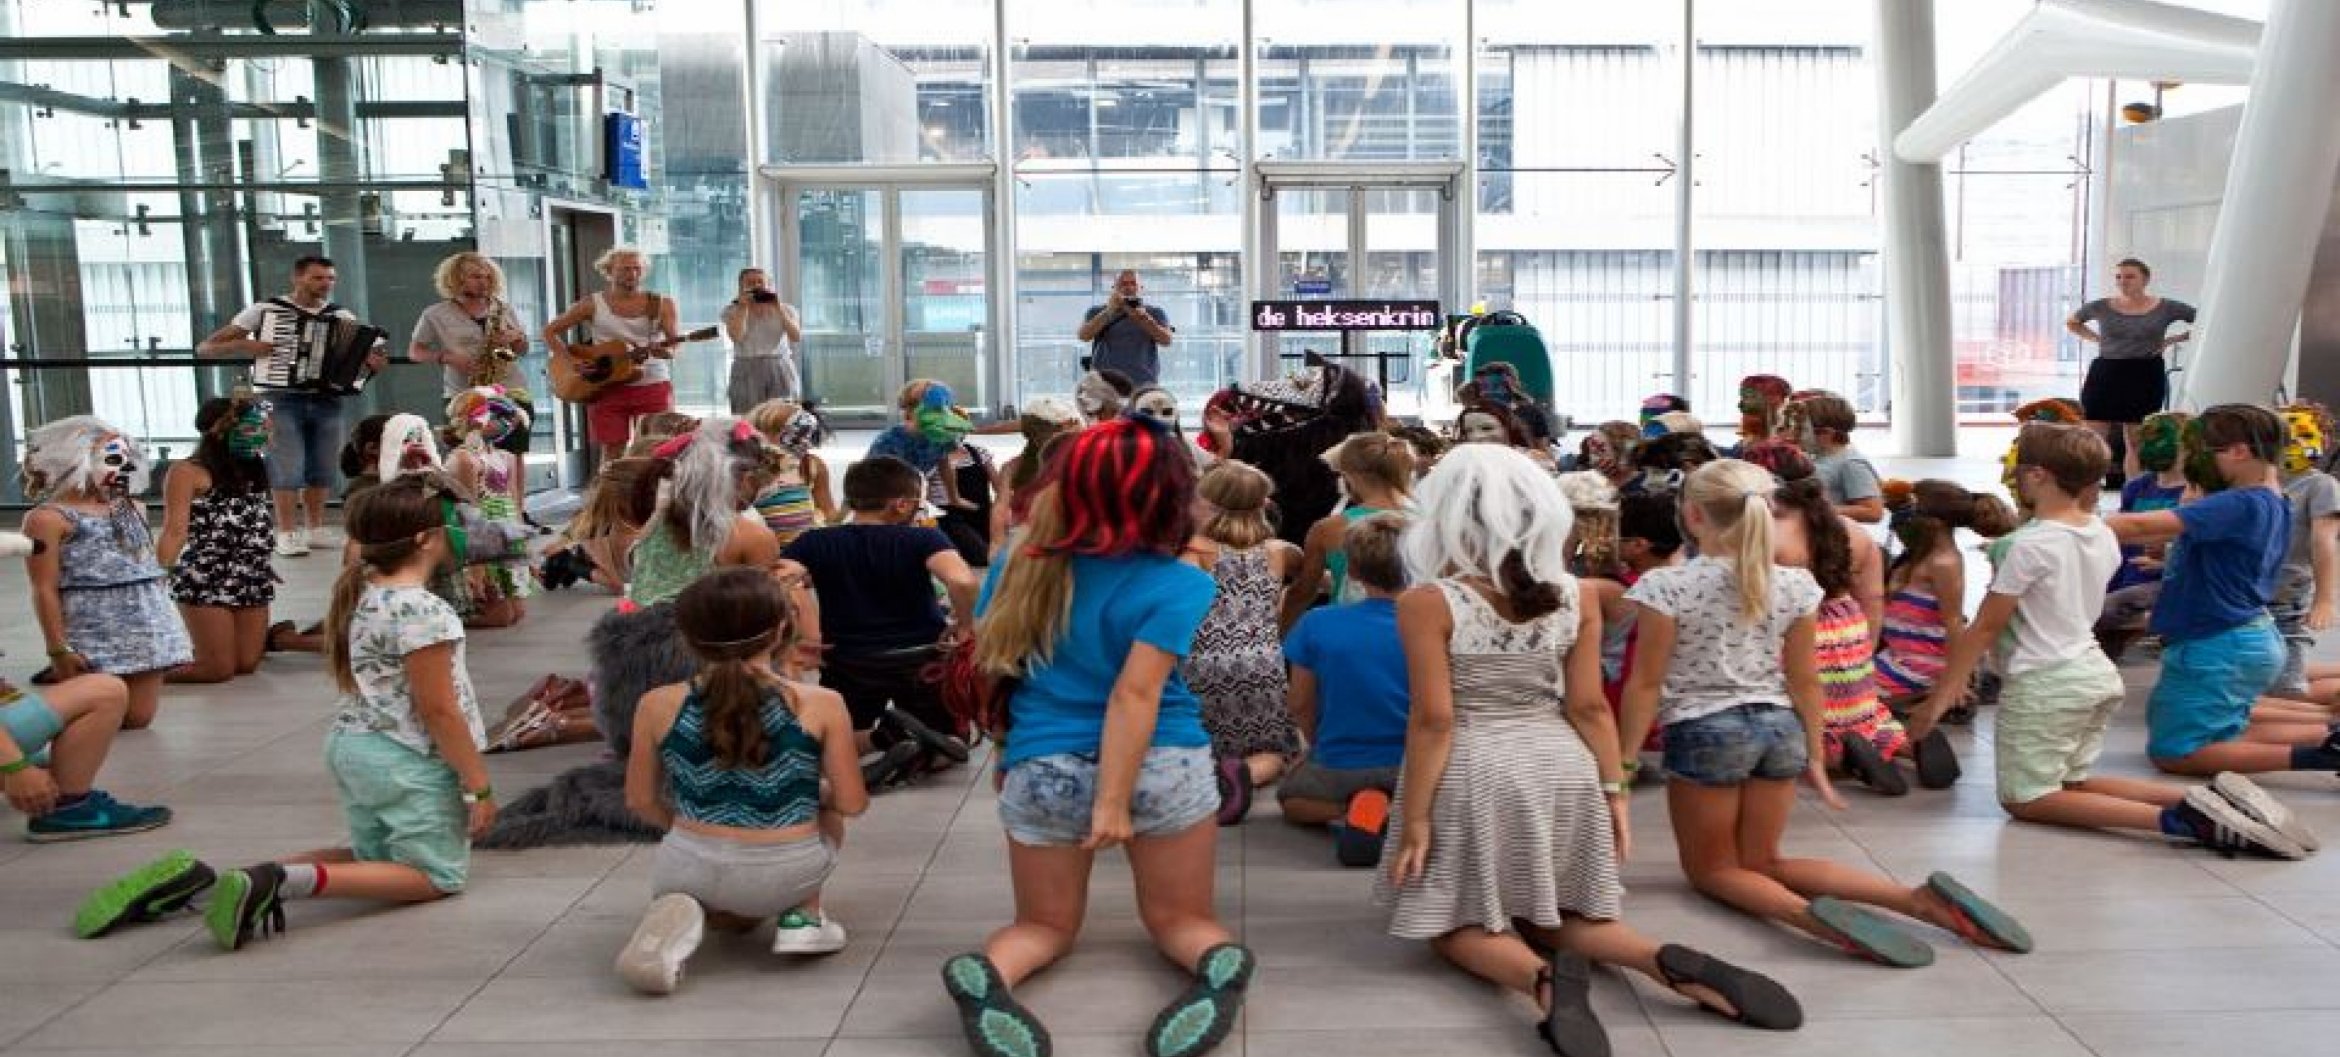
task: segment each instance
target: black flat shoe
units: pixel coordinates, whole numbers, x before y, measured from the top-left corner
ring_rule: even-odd
[[[1943,731],[1936,727],[1912,745],[1912,753],[1916,766],[1919,786],[1931,790],[1948,789],[1961,778],[1962,770],[1954,750]]]
[[[1701,1008],[1741,1024],[1772,1030],[1796,1030],[1804,1019],[1799,1001],[1783,986],[1761,974],[1731,964],[1691,948],[1668,943],[1658,951],[1657,966],[1667,985],[1679,991],[1686,985],[1704,986],[1724,999],[1732,1009],[1728,1011],[1701,1003]]]
[[[1848,735],[1840,740],[1842,747],[1842,768],[1846,774],[1882,795],[1895,797],[1906,795],[1909,790],[1906,778],[1891,762],[1883,758],[1874,744],[1865,737]]]
[[[1590,1003],[1591,965],[1581,954],[1557,950],[1547,958],[1547,966],[1542,975],[1549,992],[1549,1004],[1544,1017],[1537,1029],[1539,1035],[1560,1057],[1611,1057],[1611,1042]]]

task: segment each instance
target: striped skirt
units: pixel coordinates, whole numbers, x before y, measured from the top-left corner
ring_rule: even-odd
[[[1873,665],[1870,629],[1864,612],[1856,599],[1846,596],[1825,600],[1818,611],[1816,644],[1824,701],[1824,746],[1831,768],[1840,764],[1842,738],[1857,737],[1869,739],[1888,760],[1900,751],[1907,739],[1903,729],[1878,697]]]
[[[1946,666],[1947,637],[1938,599],[1929,593],[1899,590],[1890,596],[1885,613],[1881,650],[1875,660],[1877,692],[1889,699],[1929,692]]]

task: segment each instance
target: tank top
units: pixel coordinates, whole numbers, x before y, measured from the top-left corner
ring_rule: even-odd
[[[1336,547],[1327,553],[1325,561],[1329,582],[1331,603],[1336,605],[1361,600],[1363,591],[1352,588],[1348,581],[1345,548]],[[1361,520],[1387,511],[1379,508],[1353,504],[1340,512],[1347,524],[1352,525]]]
[[[711,550],[681,548],[668,527],[655,523],[634,546],[631,559],[631,574],[626,598],[638,606],[649,606],[672,600],[693,582],[713,567],[715,555]]]
[[[658,749],[677,817],[698,823],[748,829],[780,829],[815,822],[819,812],[821,744],[802,727],[777,688],[768,688],[759,708],[767,744],[766,761],[759,767],[723,768],[708,741],[706,707],[695,684]]]
[[[610,306],[603,293],[593,293],[594,311],[589,328],[595,341],[623,340],[633,346],[647,346],[658,338],[656,310],[665,299],[654,295],[652,316],[646,317],[630,317],[617,314]],[[670,379],[669,360],[652,356],[642,364],[640,377],[630,385],[646,385],[666,382]]]
[[[60,590],[118,587],[162,580],[165,574],[155,558],[153,538],[142,511],[128,499],[114,502],[105,515],[91,514],[52,504],[46,507],[66,517],[72,527],[60,546]]]
[[[817,523],[818,512],[809,483],[804,479],[803,464],[800,459],[792,469],[784,474],[755,499],[754,508],[757,514],[774,533],[783,549]]]

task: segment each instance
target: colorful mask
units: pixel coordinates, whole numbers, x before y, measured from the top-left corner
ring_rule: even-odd
[[[2023,497],[2019,488],[2017,471],[2019,464],[2018,457],[2019,443],[2011,441],[2004,453],[2001,462],[2001,484],[2009,494],[2016,497],[2019,503],[2028,503]]]
[[[2064,425],[2078,425],[2083,423],[2085,416],[2080,407],[2070,400],[2059,398],[2046,398],[2021,405],[2012,413],[2018,425],[2029,422],[2046,422]]]
[[[263,454],[270,439],[270,405],[262,400],[243,400],[238,406],[236,414],[230,421],[225,438],[227,447],[231,455],[238,458],[255,458]]]
[[[2182,412],[2160,412],[2145,417],[2139,428],[2139,463],[2144,470],[2157,473],[2165,471],[2175,466],[2179,458],[2183,429],[2190,416]]]
[[[1757,374],[1742,379],[1739,391],[1739,407],[1742,417],[1740,435],[1747,440],[1758,440],[1769,436],[1778,429],[1781,414],[1792,388],[1786,380],[1775,375]]]
[[[1657,422],[1659,417],[1669,412],[1685,410],[1687,402],[1676,395],[1662,393],[1649,396],[1642,402],[1639,413],[1639,421],[1644,437],[1653,437],[1661,435],[1666,431]]]
[[[2282,456],[2282,470],[2288,474],[2305,473],[2321,467],[2327,452],[2327,440],[2322,407],[2310,404],[2293,404],[2282,409],[2281,416],[2287,428],[2287,437]]]
[[[914,414],[914,423],[917,432],[929,442],[954,447],[973,431],[973,425],[958,408],[948,405],[935,406],[930,400],[921,405]],[[946,401],[948,390],[943,390]]]
[[[93,415],[70,416],[27,432],[25,455],[20,470],[24,493],[32,499],[88,494],[111,499],[142,494],[147,490],[149,465],[143,451],[119,431]]]
[[[1605,474],[1613,474],[1619,466],[1620,460],[1617,452],[1607,437],[1597,431],[1586,436],[1580,444],[1579,451],[1580,464],[1587,468]]]
[[[2205,494],[2224,490],[2228,485],[2218,468],[2215,450],[2209,447],[2204,437],[2202,421],[2198,418],[2186,421],[2181,432],[2181,446],[2183,471],[2188,481]]]
[[[451,399],[447,409],[448,421],[456,433],[467,436],[476,436],[488,444],[499,444],[516,433],[525,432],[532,419],[527,409],[500,386],[480,386],[464,390]]]
[[[800,459],[811,453],[818,444],[823,431],[821,421],[810,408],[800,407],[779,430],[774,438],[774,443],[781,451]]]

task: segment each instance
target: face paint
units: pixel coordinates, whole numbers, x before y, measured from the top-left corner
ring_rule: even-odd
[[[243,404],[226,437],[227,446],[231,455],[240,458],[257,457],[265,451],[270,435],[269,405],[264,402],[252,401]]]
[[[1177,421],[1177,407],[1175,397],[1163,390],[1150,390],[1138,397],[1132,406],[1134,412],[1154,419],[1167,425],[1175,425]]]
[[[1461,440],[1466,443],[1486,443],[1507,444],[1509,439],[1501,422],[1492,415],[1481,413],[1465,413],[1460,420]]]
[[[1586,465],[1605,474],[1614,472],[1618,464],[1617,453],[1607,437],[1597,432],[1587,436],[1580,447],[1580,452]]]
[[[2326,450],[2326,441],[2319,418],[2312,410],[2293,408],[2282,412],[2288,435],[2282,458],[2282,467],[2285,472],[2295,474],[2308,472],[2322,464]]]
[[[2157,473],[2165,471],[2176,465],[2180,453],[2183,418],[2173,414],[2159,413],[2147,417],[2139,428],[2139,461],[2142,468]]]
[[[2195,419],[2185,423],[2181,434],[2183,467],[2184,473],[2189,482],[2205,493],[2221,491],[2228,485],[2218,468],[2216,452],[2210,448],[2204,438],[2201,420]]]
[[[131,494],[136,452],[125,438],[118,435],[108,435],[101,443],[96,453],[97,491],[108,498],[125,498]]]

